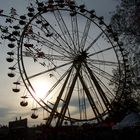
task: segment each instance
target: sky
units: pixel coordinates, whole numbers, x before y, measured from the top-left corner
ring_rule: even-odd
[[[5,41],[4,44],[0,44],[0,124],[3,125],[8,125],[8,122],[11,121],[15,120],[16,116],[18,119],[21,115],[22,118],[27,117],[31,114],[30,111],[31,110],[25,109],[24,110],[20,107],[19,102],[20,104],[20,95],[17,94],[12,92],[13,83],[12,85],[12,82],[14,81],[7,76],[9,64],[6,61],[6,57],[7,49],[5,45],[4,47]],[[100,16],[104,16],[105,22],[108,23],[110,23],[109,22],[111,15],[109,12],[114,11],[116,6],[118,3],[118,1],[116,0],[77,0],[77,3],[83,4],[84,3],[89,10],[95,9],[97,15]],[[21,14],[24,14],[24,12],[29,3],[33,1],[34,0],[0,0],[0,9],[4,9],[8,14],[10,8],[13,7]],[[41,122],[43,122],[41,117],[37,120],[33,120],[29,119],[29,125],[37,124]],[[1,23],[3,21],[0,21],[0,25]]]

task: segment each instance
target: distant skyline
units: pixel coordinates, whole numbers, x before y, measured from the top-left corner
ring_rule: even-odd
[[[8,125],[8,122],[16,119],[16,116],[19,120],[20,116],[23,118],[27,117],[29,120],[29,125],[38,124],[42,122],[42,118],[44,118],[40,116],[40,118],[36,120],[31,120],[30,117],[31,112],[29,108],[22,109],[24,108],[20,107],[20,94],[14,93],[12,91],[13,83],[12,85],[13,79],[8,78],[7,74],[9,71],[8,69],[9,65],[6,61],[7,53],[6,42],[2,43],[4,44],[0,44],[0,58],[1,62],[0,67],[0,124],[3,125]],[[110,16],[109,12],[114,11],[116,6],[118,3],[118,1],[116,0],[78,0],[75,2],[83,4],[84,3],[87,7],[87,9],[92,10],[90,9],[95,9],[97,15],[100,16],[104,16],[104,18],[105,22],[109,23],[111,15]],[[29,3],[33,1],[34,0],[4,0],[0,1],[0,11],[2,8],[5,12],[9,13],[11,7],[14,7],[16,10],[17,8],[17,13],[19,13],[19,15],[24,14],[24,12]],[[2,23],[0,19],[0,24]]]

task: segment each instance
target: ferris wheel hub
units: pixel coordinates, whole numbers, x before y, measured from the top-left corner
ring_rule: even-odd
[[[79,51],[78,55],[74,58],[74,63],[80,63],[85,62],[88,56],[88,53],[85,51]]]

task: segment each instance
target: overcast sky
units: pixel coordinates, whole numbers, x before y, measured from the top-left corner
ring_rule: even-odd
[[[14,81],[7,76],[9,64],[6,61],[6,56],[7,50],[4,46],[4,44],[0,44],[0,67],[0,109],[0,124],[4,125],[4,124],[8,125],[8,122],[13,120],[17,117],[19,118],[20,116],[24,117],[29,114],[30,116],[29,110],[23,110],[20,106],[19,104],[20,100],[20,95],[16,94],[11,91],[12,87],[12,82]],[[111,16],[109,13],[109,12],[114,11],[117,4],[117,0],[77,0],[77,3],[81,3],[82,4],[84,3],[89,10],[94,9],[95,9],[97,15],[100,16],[104,16],[105,21],[106,21],[108,24]],[[14,7],[20,14],[24,14],[24,12],[29,3],[34,0],[0,0],[0,9],[5,9],[3,10],[8,12],[11,7]],[[35,122],[39,124],[39,120]],[[33,120],[32,123],[30,120],[31,125],[33,124]]]

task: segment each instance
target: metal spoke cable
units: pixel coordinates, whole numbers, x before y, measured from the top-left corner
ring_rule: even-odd
[[[91,85],[91,87],[89,87],[92,91],[93,94],[91,94],[94,100],[94,95],[95,95],[97,99],[101,109],[103,110],[103,113],[105,111],[103,107],[103,103],[101,103],[101,99],[99,98],[99,94],[97,94],[97,92],[95,88],[95,86],[92,81],[90,76],[86,69],[84,67],[83,65],[83,68],[86,75],[84,76],[87,77],[87,81],[88,79]]]
[[[102,85],[108,90],[106,91],[110,91],[107,93],[111,95],[109,96],[113,96],[114,99],[115,96],[105,84],[95,75],[95,76],[99,82],[101,86]],[[109,98],[111,99],[113,98]],[[106,95],[107,95],[107,94],[106,93]]]
[[[50,39],[43,38],[50,43],[52,43],[52,46],[58,48],[59,50],[60,48],[62,52],[63,51],[65,53],[70,54],[70,53],[68,50],[67,51],[65,46],[64,48],[65,44],[61,44],[65,41],[60,40],[60,41],[54,37],[53,32],[51,37],[48,38]],[[44,35],[48,34],[43,30],[42,31],[39,27],[35,25],[34,26],[39,29],[44,33]],[[59,44],[54,43],[56,42]],[[52,40],[53,37],[54,40]],[[46,29],[45,26],[44,28]],[[60,37],[60,36],[59,35],[59,37]],[[50,41],[51,40],[53,41]]]
[[[78,75],[82,85],[87,97],[90,104],[94,113],[98,120],[99,121],[101,121],[102,120],[101,115],[93,99],[91,95],[91,93],[87,87],[87,85],[84,80],[80,73],[78,74],[80,75]]]
[[[27,36],[26,38],[38,41],[40,41],[38,42],[49,48],[59,53],[60,54],[65,55],[67,57],[65,54],[68,53],[66,54],[70,54],[70,52],[63,49],[63,47],[61,51],[61,46],[58,45],[51,41],[46,39],[47,38],[42,37],[35,33],[33,33],[32,36]]]
[[[45,98],[44,99],[48,97],[50,95],[48,94],[52,94],[50,93],[59,85],[57,84],[61,84],[60,83],[71,70],[72,67],[70,67],[57,81],[50,89],[46,94]]]
[[[73,52],[73,55],[75,51],[74,48],[71,47],[74,46],[74,42],[73,41],[70,33],[65,22],[64,21],[59,10],[55,10],[54,13],[54,15],[59,26],[61,31],[62,31],[62,33],[65,39],[68,44],[68,46],[72,54]]]
[[[103,34],[105,32],[102,31],[93,41],[86,49],[86,51],[89,51],[92,46],[93,48],[93,46]]]
[[[75,16],[71,16],[72,30],[73,39],[74,45],[74,49],[77,51],[79,47],[79,32],[77,20],[77,13]]]
[[[61,55],[47,54],[45,52],[44,57],[48,59],[48,60],[52,60],[65,61],[70,61],[71,59],[71,57],[66,57]],[[29,55],[27,51],[24,51],[22,52],[24,57],[31,57],[32,55],[32,54],[29,53]],[[33,56],[34,55],[38,53],[33,53]]]
[[[101,60],[92,59],[88,59],[88,61],[93,62],[91,63],[101,65],[111,66],[114,67],[112,66],[118,67],[118,62],[109,61]]]
[[[42,21],[43,19],[44,24],[49,24],[49,26],[45,27],[46,26],[42,27],[48,31],[51,30],[53,31],[51,32],[56,34],[51,36],[53,37],[52,38],[60,45],[58,46],[62,48],[62,50],[65,50],[70,56],[71,52],[69,50],[68,52],[66,48],[70,48],[69,44],[68,44],[64,38],[62,38],[62,36],[57,32],[59,31],[57,31],[53,28],[51,24],[50,25],[48,21],[46,21],[46,20],[41,14],[40,17]]]
[[[89,19],[87,19],[86,23],[83,34],[81,40],[79,47],[81,47],[78,49],[83,50],[84,50],[84,49],[88,35],[91,24],[91,20]]]
[[[107,72],[103,70],[98,67],[97,67],[91,63],[88,64],[94,69],[91,70],[95,71],[96,69],[96,72],[103,76],[105,78],[109,80],[112,80],[110,79],[114,78],[114,76]],[[116,84],[118,84],[117,82]],[[98,71],[100,72],[97,72]],[[109,77],[111,78],[108,78]]]
[[[72,63],[73,62],[68,62],[70,63],[61,64],[63,65],[56,66],[52,68],[41,72],[28,77],[28,79],[29,79],[39,76],[48,72],[57,70],[57,69],[68,65]]]
[[[91,78],[93,81],[97,90],[101,97],[103,102],[104,102],[105,105],[108,111],[110,111],[111,107],[110,103],[107,98],[102,88],[98,82],[98,81],[95,76],[91,69],[90,69],[86,63],[84,63],[86,68],[87,68],[87,70],[89,73],[91,77]]]
[[[100,54],[98,53],[102,53],[109,50],[113,49],[114,47],[118,47],[116,46],[112,46],[107,48],[106,48],[102,50],[95,52],[89,55],[89,57],[95,55]]]

